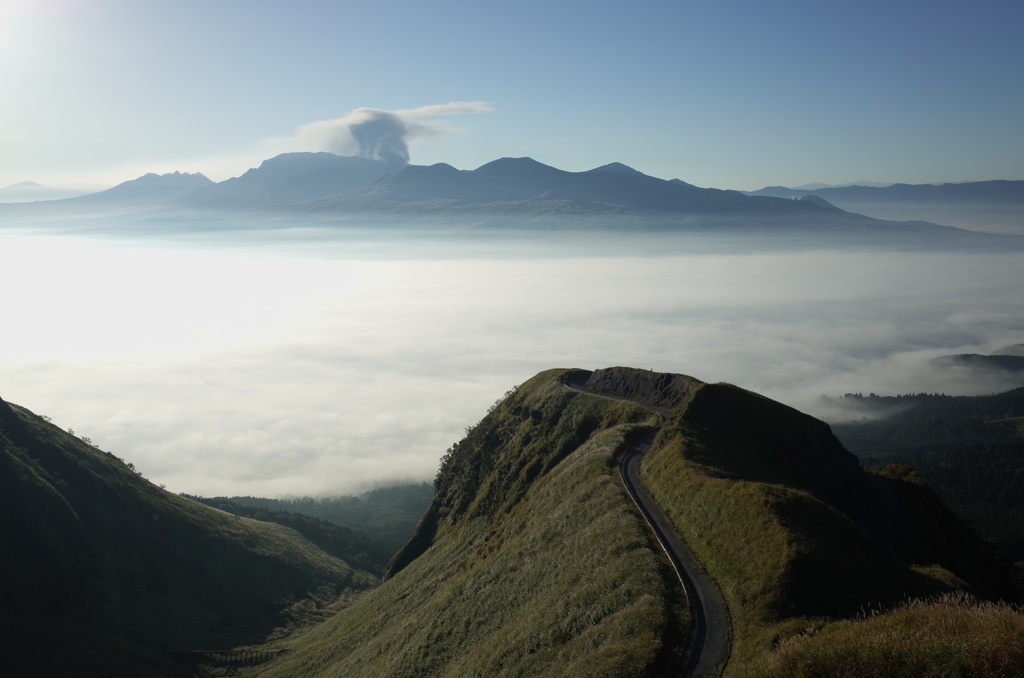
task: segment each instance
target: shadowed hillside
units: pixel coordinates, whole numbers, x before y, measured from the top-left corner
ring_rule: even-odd
[[[987,538],[994,540],[1011,559],[1024,562],[1024,387],[986,396],[954,396],[919,394],[894,397],[852,394],[843,397],[839,402],[856,406],[859,411],[875,415],[862,421],[835,424],[836,434],[871,467],[882,468],[890,464],[911,466],[940,492],[945,502]]]
[[[263,641],[274,629],[333,601],[344,592],[371,587],[375,579],[326,554],[288,528],[235,517],[162,490],[141,477],[120,459],[100,450],[19,407],[0,401],[0,505],[6,518],[0,528],[0,557],[5,575],[0,582],[7,652],[5,667],[16,675],[178,675],[182,670],[165,656],[164,651],[229,648],[235,645]]]

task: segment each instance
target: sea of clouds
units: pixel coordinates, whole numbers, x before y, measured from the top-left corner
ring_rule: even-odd
[[[0,233],[0,281],[5,299],[0,340],[0,397],[29,408],[135,464],[147,478],[179,493],[269,496],[346,494],[393,481],[433,479],[440,456],[508,389],[546,368],[627,365],[734,383],[817,415],[838,420],[844,414],[820,397],[852,392],[981,394],[1019,386],[1013,375],[982,374],[963,368],[938,368],[930,359],[954,353],[986,353],[1024,341],[1024,271],[1019,251],[888,251],[880,249],[713,247],[692,238],[639,233],[602,243],[596,236],[578,236],[586,247],[524,234],[484,241],[395,235],[329,237],[295,229],[186,238],[84,237],[6,230]]]

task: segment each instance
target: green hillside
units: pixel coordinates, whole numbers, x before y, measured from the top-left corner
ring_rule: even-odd
[[[645,481],[720,586],[734,615],[735,639],[728,675],[743,676],[783,639],[832,619],[853,618],[865,609],[888,609],[907,599],[932,596],[962,588],[987,597],[1015,595],[1009,573],[990,557],[960,520],[914,475],[878,475],[862,471],[856,458],[840,446],[826,424],[780,404],[726,384],[706,385],[664,428],[642,467]]]
[[[912,472],[896,469],[884,476],[865,472],[824,423],[737,387],[624,368],[592,372],[556,370],[539,374],[510,395],[446,454],[436,481],[436,495],[414,538],[393,560],[385,583],[303,638],[296,638],[290,654],[254,672],[262,676],[665,675],[686,636],[686,613],[672,575],[645,532],[617,477],[616,462],[631,438],[661,428],[640,469],[647,484],[724,592],[733,618],[733,649],[726,675],[771,675],[785,665],[792,675],[830,675],[829,671],[800,673],[817,646],[800,640],[847,623],[832,646],[839,663],[881,623],[903,624],[899,607],[904,601],[960,592],[959,610],[971,614],[985,610],[964,596],[1016,596],[1009,572],[987,554],[971,533]],[[942,653],[941,624],[926,631],[918,646],[938,648],[930,660],[942,676],[947,662],[976,659],[972,646],[961,647],[957,656]],[[1006,638],[1024,642],[1020,613],[1008,607],[1000,613],[1010,619]],[[920,605],[914,618],[938,619],[947,607]],[[864,610],[881,610],[870,624],[856,624]],[[595,395],[569,390],[562,382],[577,384]]]
[[[367,589],[376,579],[327,554],[289,528],[235,517],[167,492],[144,479],[120,459],[98,449],[25,410],[0,400],[0,508],[7,517],[0,528],[0,557],[5,575],[0,580],[0,617],[4,622],[7,665],[12,675],[179,675],[182,669],[165,654],[170,651],[207,650],[263,641],[276,630],[306,619],[344,593]]]
[[[567,389],[559,382],[564,370],[541,373],[517,389],[450,450],[438,472],[436,497],[409,546],[393,560],[391,574],[382,585],[307,636],[287,655],[258,672],[267,676],[600,676],[659,675],[678,650],[684,622],[678,597],[668,585],[667,565],[652,545],[618,478],[614,457],[627,438],[658,419],[635,405],[590,397]]]

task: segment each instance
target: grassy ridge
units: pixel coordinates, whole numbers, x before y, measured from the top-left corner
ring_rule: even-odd
[[[615,456],[640,423],[656,421],[640,407],[573,394],[558,383],[563,371],[550,371],[531,379],[482,420],[449,454],[439,474],[434,504],[412,549],[385,583],[295,644],[293,652],[263,669],[260,676],[484,676],[618,676],[657,673],[678,649],[682,608],[665,582],[672,576],[648,537],[618,478]]]
[[[825,424],[789,408],[727,385],[706,385],[661,433],[641,466],[642,478],[722,589],[734,620],[734,649],[727,673],[741,677],[786,637],[826,623],[822,620],[850,617],[871,606],[892,607],[909,597],[931,596],[961,588],[987,588],[999,577],[994,564],[926,487],[905,480],[872,476],[861,471],[854,458],[835,444]],[[864,508],[876,505],[884,508],[883,521]]]

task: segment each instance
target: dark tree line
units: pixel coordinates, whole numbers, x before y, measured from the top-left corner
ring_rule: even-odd
[[[849,394],[843,398],[869,402],[881,411],[888,409],[894,413],[878,419],[832,425],[833,431],[848,449],[858,455],[867,467],[878,470],[893,462],[912,467],[942,496],[945,502],[983,536],[996,542],[1013,560],[1024,561],[1024,387],[990,396],[952,396],[920,394],[890,397],[871,395]]]

